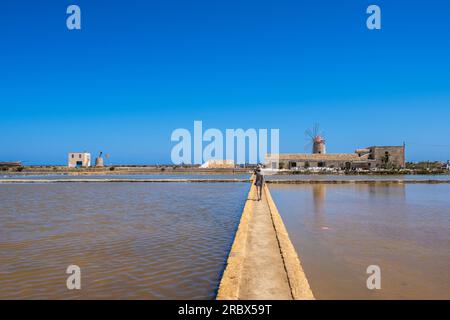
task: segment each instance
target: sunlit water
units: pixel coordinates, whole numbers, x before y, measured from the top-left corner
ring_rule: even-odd
[[[376,185],[270,185],[271,192],[298,253],[315,296],[320,299],[450,299],[450,184]],[[366,281],[369,276],[366,272],[368,265],[378,265],[381,269],[381,290],[367,290]]]
[[[209,299],[214,297],[239,220],[248,190],[248,183],[167,184],[159,183],[136,184],[130,183],[95,183],[89,184],[71,183],[67,184],[26,184],[16,185],[8,184],[0,186],[0,298],[36,299],[41,298],[64,299],[84,298],[91,299]],[[82,289],[69,291],[66,287],[66,268],[73,263],[81,268]]]
[[[209,180],[220,179],[218,180],[227,179],[237,179],[241,180],[250,178],[250,174],[201,174],[181,173],[169,174],[161,173],[159,174],[83,174],[38,174],[40,175],[32,174],[0,174],[0,179],[7,180],[27,179],[38,180],[51,180],[84,179],[82,180],[91,179],[108,179],[112,180],[121,179],[143,180],[148,179],[150,180],[155,179],[166,179],[170,180],[191,179]]]
[[[358,180],[383,181],[384,180],[425,180],[450,180],[450,175],[384,175],[367,175],[363,174],[359,175],[340,175],[318,174],[294,174],[292,175],[267,175],[266,178],[268,180],[306,180],[304,181],[313,180],[335,180],[339,181]]]

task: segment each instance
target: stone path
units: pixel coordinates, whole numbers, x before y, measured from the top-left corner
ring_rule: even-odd
[[[246,252],[247,252],[243,267],[243,272],[239,290],[239,298],[244,300],[273,299],[292,299],[290,288],[279,247],[269,208],[264,192],[263,197],[261,201],[256,201],[256,197],[248,201],[254,201],[253,212],[247,238]]]
[[[227,261],[227,265],[218,290],[217,299],[222,300],[280,300],[303,299],[314,299],[296,252],[290,240],[281,218],[270,194],[269,188],[265,187],[261,201],[257,201],[256,188],[252,184],[242,215],[232,248]]]

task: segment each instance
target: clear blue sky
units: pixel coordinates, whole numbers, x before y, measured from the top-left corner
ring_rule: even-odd
[[[305,152],[304,130],[318,122],[325,133],[328,152],[351,152],[358,147],[407,143],[407,160],[448,160],[450,156],[450,3],[444,0],[413,1],[409,0],[272,1],[156,0],[149,1],[46,0],[35,1],[7,0],[0,3],[0,161],[21,160],[28,164],[65,164],[67,152],[87,150],[94,154],[101,150],[110,154],[114,164],[170,163],[171,131],[177,128],[192,128],[194,120],[202,120],[205,128],[280,128],[280,152]],[[366,27],[366,9],[369,4],[378,4],[382,10],[382,31],[369,31]],[[82,13],[82,31],[69,31],[66,27],[66,7],[71,4],[80,5]]]

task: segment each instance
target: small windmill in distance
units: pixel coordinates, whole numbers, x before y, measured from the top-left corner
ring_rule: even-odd
[[[104,161],[102,157],[102,153],[104,152],[100,151],[99,155],[95,160],[95,167],[103,167],[104,165]]]
[[[105,163],[104,162],[103,156],[102,158],[103,153],[104,152],[100,151],[99,155],[95,160],[95,166],[98,167],[104,167]],[[104,158],[109,159],[110,157],[110,155],[109,154],[105,154]]]
[[[312,129],[309,129],[305,131],[306,138],[308,139],[308,144],[304,147],[311,147],[312,145],[312,153],[315,154],[325,154],[326,152],[325,140],[323,134],[324,133],[320,131],[320,126],[316,123],[313,127]]]

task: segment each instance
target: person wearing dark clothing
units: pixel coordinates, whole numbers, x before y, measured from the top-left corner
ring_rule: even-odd
[[[260,201],[262,197],[262,190],[264,182],[264,178],[262,174],[261,173],[261,169],[259,168],[255,170],[255,179],[254,183],[257,189],[258,201]]]

